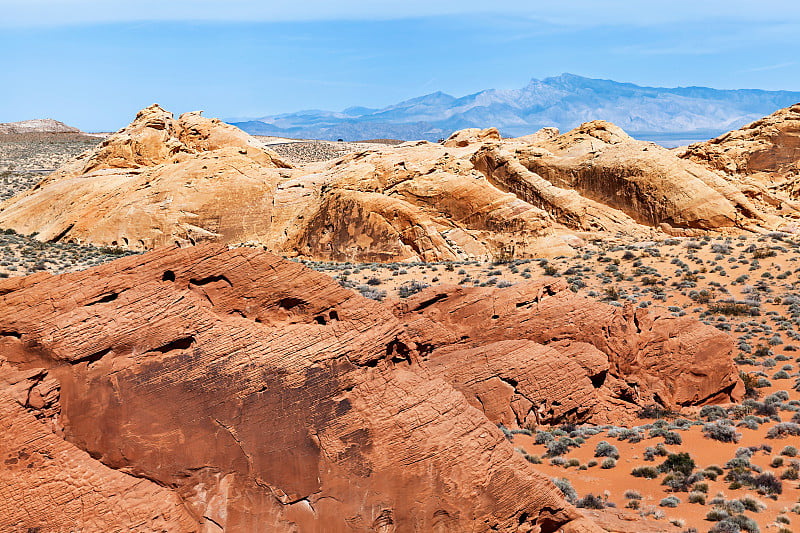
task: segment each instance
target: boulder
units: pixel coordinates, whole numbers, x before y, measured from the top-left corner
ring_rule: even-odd
[[[497,128],[492,127],[486,129],[474,128],[470,128],[454,132],[449,138],[444,141],[444,146],[451,147],[465,147],[471,144],[482,143],[488,141],[500,141],[501,137]]]

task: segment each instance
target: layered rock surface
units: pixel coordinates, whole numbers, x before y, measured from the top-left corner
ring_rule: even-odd
[[[257,249],[206,245],[131,256],[87,271],[57,276],[43,274],[0,281],[0,353],[7,361],[1,368],[0,409],[15,431],[0,440],[8,458],[36,457],[24,473],[11,461],[3,462],[3,492],[12,495],[47,490],[52,479],[65,479],[56,508],[75,509],[61,517],[45,512],[32,519],[40,503],[14,497],[23,511],[4,520],[2,527],[58,529],[66,519],[82,525],[95,514],[113,513],[119,493],[134,499],[136,511],[115,517],[121,528],[220,531],[558,531],[602,531],[568,504],[551,483],[515,452],[497,427],[619,419],[640,405],[654,401],[673,407],[740,397],[740,386],[731,359],[731,340],[717,329],[683,318],[653,317],[645,309],[618,309],[573,295],[560,280],[540,280],[503,289],[450,287],[427,290],[391,307],[358,296],[325,276]],[[88,516],[76,513],[86,475],[95,487]]]
[[[141,111],[133,123],[43,180],[32,190],[0,204],[0,226],[28,234],[36,232],[40,240],[81,242],[143,250],[158,246],[211,240],[229,243],[258,242],[283,255],[338,261],[431,261],[563,255],[582,239],[610,233],[650,237],[654,227],[679,236],[710,230],[775,229],[781,224],[744,194],[742,186],[652,143],[638,142],[610,123],[592,122],[561,135],[551,127],[520,139],[501,139],[496,129],[460,131],[441,145],[423,141],[364,151],[294,169],[241,130],[193,112],[176,119],[156,105]]]
[[[772,184],[777,188],[786,190],[796,197],[800,191],[798,184],[800,180],[800,103],[781,110],[741,128],[706,142],[694,144],[679,153],[682,158],[697,162],[729,176],[750,177]]]
[[[735,186],[701,166],[678,158],[672,152],[653,143],[637,141],[612,124],[602,121],[592,121],[552,139],[533,145],[519,147],[514,150],[515,157],[524,168],[537,174],[556,187],[577,190],[587,204],[591,201],[624,213],[641,224],[660,227],[674,233],[696,229],[705,230],[745,226],[752,221],[763,224],[764,220],[758,209]]]

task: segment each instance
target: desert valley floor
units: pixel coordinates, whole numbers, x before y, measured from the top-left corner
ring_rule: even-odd
[[[50,228],[45,223],[40,232],[26,232],[28,216],[23,210],[56,183],[39,184],[41,179],[87,150],[91,150],[102,138],[76,134],[21,134],[0,136],[0,201],[20,196],[23,200],[18,204],[2,203],[9,215],[0,212],[0,296],[5,310],[0,309],[0,381],[9,389],[1,391],[0,400],[5,402],[13,396],[9,391],[24,381],[18,374],[40,366],[51,370],[42,372],[47,378],[24,377],[26,399],[19,404],[39,421],[30,422],[47,428],[48,435],[29,439],[21,448],[19,442],[0,442],[0,451],[5,454],[0,474],[7,480],[0,482],[0,496],[6,495],[23,508],[18,491],[27,483],[40,488],[42,476],[37,481],[26,480],[22,467],[38,471],[46,455],[67,454],[61,447],[65,441],[84,450],[89,454],[78,459],[65,459],[72,467],[77,468],[71,461],[103,463],[103,468],[110,467],[115,475],[121,472],[130,480],[155,480],[149,489],[140,484],[127,485],[125,480],[113,480],[117,485],[100,490],[110,499],[126,491],[133,493],[133,513],[143,517],[155,507],[148,507],[150,501],[166,502],[153,513],[161,517],[158,526],[144,518],[137,518],[141,530],[246,530],[250,514],[269,518],[279,531],[326,530],[322,529],[302,529],[306,519],[300,510],[281,511],[280,520],[263,510],[273,504],[262,504],[258,498],[267,498],[257,491],[267,486],[253,473],[266,468],[254,452],[245,453],[246,459],[225,456],[200,459],[201,451],[192,451],[182,474],[164,472],[160,462],[151,455],[138,455],[136,444],[125,444],[124,436],[136,435],[134,428],[141,423],[142,440],[163,436],[163,442],[175,445],[183,440],[170,437],[164,426],[150,430],[138,415],[128,413],[123,406],[107,415],[131,418],[123,424],[125,427],[106,428],[110,437],[95,435],[87,428],[92,420],[83,420],[78,410],[97,408],[96,402],[115,402],[125,394],[118,391],[129,385],[131,396],[141,389],[144,398],[159,378],[149,369],[143,374],[150,382],[131,381],[126,385],[122,376],[112,387],[117,392],[102,392],[102,398],[82,403],[80,391],[101,387],[97,371],[123,376],[130,371],[129,362],[140,353],[155,353],[164,358],[176,350],[187,356],[205,341],[209,347],[214,343],[210,340],[202,341],[202,333],[186,333],[194,323],[210,324],[210,317],[194,317],[194,311],[180,310],[183,304],[174,303],[181,323],[179,330],[130,355],[111,341],[82,340],[78,332],[82,320],[91,329],[87,335],[105,337],[105,326],[94,324],[103,306],[117,306],[108,316],[113,317],[114,327],[126,331],[121,324],[129,321],[141,328],[143,338],[151,339],[159,335],[128,315],[126,309],[138,310],[150,296],[130,297],[140,283],[142,287],[152,284],[149,278],[136,275],[158,270],[159,298],[174,297],[177,303],[181,297],[167,292],[168,281],[178,283],[184,277],[192,294],[204,292],[203,310],[225,307],[223,322],[229,329],[218,335],[232,337],[230,350],[245,350],[237,342],[257,342],[257,330],[248,327],[300,328],[302,315],[319,323],[306,326],[328,325],[339,317],[326,311],[325,318],[300,303],[305,285],[298,285],[300,293],[281,292],[280,321],[274,315],[252,319],[250,311],[234,303],[226,291],[237,287],[236,275],[247,276],[236,269],[239,261],[265,265],[263,272],[286,272],[290,281],[273,282],[277,285],[308,276],[307,289],[326,301],[338,302],[342,322],[352,320],[354,324],[367,324],[370,315],[382,317],[369,330],[365,326],[359,330],[362,336],[372,335],[396,317],[415,340],[408,357],[408,348],[396,348],[392,360],[387,347],[387,362],[364,361],[350,364],[371,376],[370,372],[383,372],[388,377],[392,361],[403,359],[402,364],[416,365],[415,358],[426,359],[428,353],[443,345],[446,353],[448,343],[453,347],[470,335],[478,339],[482,332],[451,339],[437,329],[440,324],[450,324],[443,316],[461,309],[448,304],[455,296],[474,289],[486,301],[496,299],[499,302],[515,291],[527,290],[540,280],[538,299],[522,302],[520,299],[515,306],[533,314],[544,304],[542,293],[579,309],[595,309],[614,317],[629,317],[622,325],[614,318],[614,325],[603,326],[605,334],[597,333],[611,350],[623,335],[642,335],[648,327],[642,321],[653,320],[640,313],[689,325],[688,319],[702,328],[705,341],[696,341],[666,326],[640,343],[639,350],[648,351],[646,344],[672,346],[657,353],[668,353],[675,359],[696,357],[685,372],[702,381],[707,375],[736,381],[717,388],[705,381],[696,388],[709,396],[690,395],[680,399],[675,389],[672,404],[654,381],[642,381],[641,386],[656,394],[651,398],[661,399],[665,405],[656,405],[655,401],[638,401],[619,407],[634,395],[639,396],[639,385],[624,382],[625,371],[618,369],[613,386],[610,381],[614,366],[592,374],[587,370],[590,379],[606,380],[603,386],[594,384],[608,412],[584,413],[579,405],[559,412],[558,401],[548,415],[520,415],[520,401],[516,396],[511,401],[512,407],[495,405],[510,401],[493,393],[508,385],[498,384],[474,393],[474,398],[466,393],[471,412],[480,407],[512,448],[516,457],[502,461],[523,460],[527,462],[513,463],[534,470],[553,480],[568,504],[559,509],[556,504],[539,505],[553,516],[528,525],[528,512],[509,511],[516,529],[511,529],[506,516],[497,516],[480,523],[473,530],[557,531],[764,531],[764,532],[786,533],[800,530],[800,225],[795,225],[794,218],[782,225],[773,224],[775,202],[766,201],[760,212],[748,207],[739,210],[762,226],[761,232],[748,225],[700,228],[701,223],[688,222],[685,231],[673,223],[667,234],[656,224],[641,224],[633,231],[617,231],[626,221],[618,212],[597,211],[602,228],[578,228],[582,231],[571,237],[558,240],[558,245],[547,245],[551,236],[542,237],[549,252],[538,254],[532,248],[524,253],[495,253],[495,257],[465,258],[448,256],[448,249],[460,252],[468,245],[477,250],[489,249],[493,238],[478,232],[473,225],[449,228],[447,244],[434,244],[424,250],[426,257],[407,257],[402,262],[367,260],[368,256],[328,257],[302,237],[269,237],[269,242],[296,243],[297,250],[311,250],[310,254],[286,253],[248,237],[243,244],[230,241],[222,245],[231,249],[225,261],[233,264],[209,266],[201,280],[200,274],[169,266],[172,256],[142,251],[121,241],[112,241],[100,227],[103,221],[81,228],[80,223],[65,222],[63,227]],[[386,157],[402,173],[409,165],[405,145],[379,143],[289,142],[273,138],[255,138],[260,151],[261,147],[267,148],[272,159],[263,163],[270,171],[292,173],[303,165],[321,177],[330,173],[339,160],[342,165],[358,164],[359,159],[371,157],[376,149],[399,154]],[[340,399],[338,408],[335,404],[324,409],[341,410],[341,418],[325,415],[325,423],[341,427],[340,448],[326,453],[332,458],[326,474],[319,474],[320,482],[338,498],[352,494],[333,480],[338,468],[368,479],[367,469],[388,474],[396,471],[386,466],[382,472],[378,456],[401,453],[395,444],[366,458],[356,456],[360,446],[378,450],[378,445],[365,445],[363,439],[380,439],[374,435],[363,437],[358,429],[344,427],[352,422],[343,406],[347,401],[365,411],[360,403],[375,401],[375,390],[361,391],[361,396],[340,400],[350,392],[354,384],[342,385],[343,393],[331,396]],[[225,421],[226,414],[215,411],[209,415],[215,421],[217,433],[232,439],[244,451],[251,426],[245,426],[249,394],[263,394],[263,392],[237,391],[235,401],[244,405],[236,422]],[[495,324],[510,320],[505,313],[516,313],[512,304],[511,311],[486,312],[486,322],[476,325],[474,329],[488,332],[491,342],[520,342],[513,337],[513,328],[523,329],[529,318],[495,327]],[[319,500],[299,495],[315,492],[307,488],[317,481],[304,478],[294,489],[282,491],[269,484],[270,493],[287,510],[305,502],[315,513],[325,513],[321,497]],[[364,518],[342,502],[345,511],[360,517],[348,523],[352,530],[402,531],[403,518],[391,514]],[[532,232],[537,219],[515,204],[501,204],[510,201],[506,197],[492,199],[492,209],[512,211],[517,222],[501,229],[510,235],[518,228]],[[77,283],[73,294],[67,291],[61,296],[70,302],[87,299],[86,308],[94,310],[74,318],[84,311],[55,312],[51,320],[48,300],[59,294],[61,284]],[[700,343],[730,342],[733,367],[726,374],[714,374],[712,369],[719,362],[705,358],[703,354],[715,354],[714,349]],[[25,524],[27,531],[68,531],[63,523],[51,529],[37,529],[36,520],[0,511],[0,530],[17,530]],[[477,168],[513,169],[504,171],[509,174],[517,168],[486,146],[472,156]],[[470,391],[478,378],[458,374],[441,362],[441,367],[432,364],[425,370],[457,384],[454,390]],[[233,470],[245,468],[254,478],[246,482],[225,477],[225,470],[194,471],[189,466],[230,460]],[[307,213],[302,223],[308,223],[310,228],[324,229],[338,235],[350,232],[354,234],[360,230],[335,228],[335,221],[316,222],[323,211]],[[302,380],[294,374],[299,363],[289,360],[281,362],[281,380],[297,384],[309,379],[320,360],[307,370]],[[484,435],[459,418],[453,434],[461,434],[461,439],[481,439]],[[50,385],[49,389],[41,384],[57,378],[62,388],[60,401],[68,415],[53,415],[56,405],[52,398],[59,385]],[[454,173],[461,163],[453,162],[452,155],[436,153],[436,167]],[[352,217],[361,208],[346,202],[346,192],[342,192],[339,203],[328,207]],[[394,494],[392,490],[403,492],[390,484],[363,485],[365,493]],[[292,266],[279,266],[276,259],[263,259],[260,253],[268,249],[287,256]],[[186,251],[185,261],[196,264],[199,271],[214,262],[213,256],[198,258]],[[112,280],[100,288],[102,277],[119,271],[121,279],[130,279],[121,291]],[[719,212],[703,213],[697,219],[716,221],[728,216],[720,199]],[[454,475],[462,480],[483,479],[484,474],[472,472],[466,464],[458,467],[467,472]],[[543,344],[575,347],[575,338],[553,337]],[[444,519],[427,523],[431,531],[457,531],[457,525],[449,529]],[[331,445],[334,439],[321,433],[313,439],[322,450]],[[192,438],[193,430],[201,443],[209,442],[199,427],[189,428],[183,438]],[[267,282],[249,278],[255,292],[272,290]],[[211,376],[207,384],[210,395],[226,389]],[[239,501],[228,493],[227,500],[220,496],[226,484],[237,487]],[[361,299],[352,304],[357,295],[382,304],[359,310]],[[293,430],[274,420],[285,431],[287,446],[302,441],[293,438]],[[504,482],[514,489],[527,489],[528,485],[511,476]],[[419,205],[431,200],[418,190],[408,192],[406,198],[413,196]],[[378,198],[363,208],[388,211],[394,207],[386,207]],[[746,200],[726,191],[723,196],[737,206],[745,205]],[[68,496],[55,495],[52,506],[70,506]],[[327,346],[321,336],[308,343],[325,345],[322,350],[336,351],[334,340]],[[504,378],[513,388],[523,387],[525,377]],[[183,402],[183,392],[164,392],[169,401]],[[75,426],[66,430],[57,423],[58,416],[66,416]],[[157,242],[158,235],[141,230],[142,242]],[[594,199],[579,198],[581,209],[595,209]],[[152,409],[154,414],[157,407],[142,400],[131,409]],[[363,388],[378,387],[370,382],[365,386],[355,378],[342,378],[342,380],[355,379],[355,392]],[[488,452],[475,452],[492,465],[502,463],[496,457],[486,458]],[[41,328],[29,312],[26,301],[36,313],[42,313]],[[316,391],[321,405],[327,402],[328,389]],[[550,135],[547,146],[555,154],[559,143]],[[389,431],[391,420],[375,422],[375,427]],[[154,355],[133,364],[145,367],[155,361]],[[149,171],[144,164],[133,173],[133,180]],[[504,224],[488,219],[480,231]],[[251,157],[250,148],[241,148],[235,157]],[[343,191],[355,190],[355,184],[333,185]],[[64,180],[75,179],[69,174],[75,167],[64,167]],[[183,484],[178,479],[202,479],[202,483]],[[5,433],[22,426],[22,421],[3,428]],[[47,442],[49,452],[36,449],[37,442]],[[575,204],[560,205],[557,213],[565,213]],[[357,345],[368,342],[355,336],[347,342]],[[100,478],[112,474],[86,467]],[[53,364],[38,364],[39,358],[59,360]],[[437,438],[435,426],[422,439]],[[433,348],[425,348],[430,327]],[[272,460],[281,461],[275,451],[266,450]],[[293,403],[303,402],[289,395],[283,401]],[[427,451],[421,444],[418,459],[420,462]],[[302,451],[297,464],[310,461]],[[515,154],[527,164],[523,148]],[[515,496],[505,494],[496,498],[505,502]],[[355,375],[355,369],[341,370],[342,375]],[[462,493],[445,486],[442,491],[453,491],[454,498]],[[121,165],[110,165],[110,170],[98,172],[116,172]],[[470,240],[459,236],[466,233],[479,236]],[[289,477],[294,470],[287,466],[286,473],[277,476]],[[412,412],[417,404],[397,409]],[[400,188],[406,178],[399,178],[394,186]],[[93,344],[86,355],[82,343]],[[82,367],[71,374],[64,367]],[[99,530],[96,521],[85,530]],[[185,371],[194,379],[195,366]],[[268,382],[263,387],[289,386]],[[57,445],[49,442],[53,435],[59,436]],[[60,279],[48,275],[72,273]],[[481,350],[483,345],[470,345],[470,350]],[[176,159],[175,166],[192,163]],[[506,349],[512,353],[518,347],[508,344]],[[444,392],[431,390],[425,393],[433,396]],[[66,342],[59,344],[58,335],[65,335]],[[335,338],[351,334],[339,330]],[[413,441],[411,428],[408,434],[398,432]],[[419,498],[425,498],[430,487],[423,490]],[[551,496],[536,496],[538,503]],[[310,270],[328,277],[316,278]],[[218,524],[230,520],[228,529]],[[215,496],[201,497],[203,490]],[[229,371],[214,367],[213,373]],[[105,210],[110,203],[97,203]],[[7,421],[12,408],[5,408]],[[440,468],[433,462],[426,469]],[[36,293],[38,286],[49,292]],[[533,159],[551,157],[534,154]],[[410,220],[419,215],[413,213],[407,215]],[[109,353],[118,359],[107,361]],[[231,511],[219,511],[229,504]],[[89,506],[102,504],[87,500]],[[163,250],[163,242],[153,247]],[[53,310],[63,304],[53,302]],[[435,360],[445,360],[450,352]],[[121,447],[118,455],[110,450]],[[189,511],[177,510],[183,504]],[[39,497],[46,492],[31,492]],[[511,510],[514,504],[502,503]],[[123,530],[123,525],[108,530]],[[310,349],[308,346],[297,347],[298,350]],[[373,194],[374,187],[363,194]],[[571,379],[565,371],[563,380]],[[385,377],[388,381],[403,378]],[[456,525],[459,519],[449,516]],[[346,319],[348,312],[356,318]],[[562,224],[569,216],[558,219]],[[249,323],[240,327],[237,321]],[[635,328],[633,334],[624,328]],[[408,502],[415,498],[404,495]],[[379,234],[383,229],[369,231]],[[679,163],[669,163],[669,169]],[[129,341],[131,347],[139,341]],[[236,373],[237,379],[247,380]],[[69,475],[80,475],[76,470]],[[623,328],[618,334],[614,328]],[[600,351],[607,349],[598,344]],[[259,354],[247,356],[267,357]]]

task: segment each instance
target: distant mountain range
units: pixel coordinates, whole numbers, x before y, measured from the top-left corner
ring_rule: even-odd
[[[249,119],[229,121],[251,134],[347,141],[381,138],[437,140],[448,136],[457,129],[496,126],[504,136],[522,136],[547,126],[556,126],[563,132],[587,121],[601,119],[613,122],[635,137],[671,146],[708,139],[728,130],[735,129],[784,107],[800,102],[800,92],[752,90],[720,90],[702,87],[667,88],[647,87],[607,80],[592,79],[569,74],[532,81],[523,89],[501,90],[490,89],[459,98],[440,92],[429,94],[380,109],[352,107],[339,112],[313,110]]]

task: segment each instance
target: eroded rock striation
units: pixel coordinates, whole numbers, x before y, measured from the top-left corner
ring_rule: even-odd
[[[707,230],[745,226],[753,221],[763,223],[763,217],[755,205],[735,186],[702,166],[678,158],[670,151],[653,143],[635,140],[615,125],[602,121],[592,121],[584,124],[566,133],[537,144],[519,147],[514,150],[514,157],[524,168],[540,176],[553,186],[577,191],[584,199],[584,203],[599,203],[608,210],[620,211],[641,224],[660,227],[671,233],[681,234],[693,230]]]
[[[800,180],[800,103],[781,110],[741,128],[705,142],[693,144],[679,153],[682,158],[697,162],[729,176],[750,177],[788,191],[796,197],[800,191],[798,184]]]
[[[21,513],[3,516],[2,527],[57,529],[63,523],[82,524],[116,510],[120,493],[136,502],[134,512],[114,517],[120,528],[219,531],[558,531],[603,531],[565,501],[559,491],[514,449],[497,427],[618,419],[645,402],[676,406],[739,398],[740,385],[732,363],[730,338],[714,328],[683,318],[653,316],[643,309],[618,309],[573,295],[560,280],[539,280],[502,289],[449,287],[430,289],[392,306],[367,300],[325,276],[256,248],[212,245],[162,249],[81,272],[54,276],[43,274],[0,281],[0,409],[14,429],[0,438],[5,456],[33,463],[22,473],[15,462],[3,462],[3,494],[42,493],[57,479],[60,515],[36,512],[40,503],[14,496]],[[94,488],[88,510],[78,505],[86,476]]]

